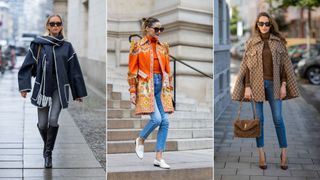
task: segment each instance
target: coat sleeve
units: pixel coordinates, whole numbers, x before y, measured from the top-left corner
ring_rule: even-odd
[[[37,68],[36,66],[37,59],[36,61],[37,51],[37,45],[33,43],[32,42],[25,58],[23,63],[20,69],[19,68],[18,77],[19,91],[25,91],[30,92],[31,90],[31,84],[32,70],[33,68]]]
[[[87,95],[86,87],[80,65],[76,54],[71,46],[69,51],[68,66],[68,77],[72,94],[74,100],[78,98],[86,97]]]
[[[136,93],[136,88],[138,81],[137,77],[138,75],[138,69],[139,55],[139,51],[138,42],[136,41],[132,41],[131,44],[129,55],[128,71],[128,75],[127,79],[129,86],[129,92],[132,93]]]

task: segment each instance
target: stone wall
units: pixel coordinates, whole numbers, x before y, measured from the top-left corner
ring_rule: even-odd
[[[141,34],[140,21],[141,18],[150,16],[158,18],[161,22],[165,29],[161,36],[161,40],[170,44],[170,54],[190,65],[212,76],[213,50],[213,2],[210,0],[204,0],[200,1],[194,0],[161,0],[163,1],[152,0],[148,1],[138,0],[127,1],[123,0],[109,0],[107,5],[108,9],[108,58],[107,62],[108,68],[115,68],[124,73],[127,71],[129,47],[128,36],[131,34]],[[198,102],[205,103],[211,105],[212,99],[212,80],[202,76],[198,73],[178,63],[177,68],[177,93],[181,93],[198,100]]]
[[[87,79],[88,83],[102,92],[105,93],[106,71],[106,5],[106,1],[96,0],[85,0],[81,1],[77,0],[68,0],[68,21],[67,28],[68,26],[67,40],[73,44],[74,48],[77,53],[83,72]]]
[[[68,6],[68,1],[66,0],[54,0],[53,2],[54,6],[53,4],[53,10],[54,14],[57,14],[61,16],[63,20],[64,24],[64,31],[66,34],[67,36],[68,32],[68,25],[67,27],[68,21],[68,10],[67,12]]]

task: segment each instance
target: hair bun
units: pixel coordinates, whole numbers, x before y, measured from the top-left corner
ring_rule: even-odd
[[[143,17],[142,20],[143,22],[147,21],[147,18]]]

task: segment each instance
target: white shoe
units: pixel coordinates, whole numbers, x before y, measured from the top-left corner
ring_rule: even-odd
[[[137,158],[143,159],[144,151],[144,145],[139,145],[139,136],[135,141],[135,149],[136,155],[139,157]]]
[[[155,166],[166,169],[170,169],[170,167],[162,158],[159,162],[156,158],[154,161],[154,166]]]

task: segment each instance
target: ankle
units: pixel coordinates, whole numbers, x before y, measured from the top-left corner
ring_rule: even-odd
[[[287,152],[287,149],[286,148],[282,148],[281,150],[281,154],[285,154],[286,156]]]
[[[264,156],[265,154],[265,152],[259,152],[259,156]]]
[[[144,145],[144,139],[140,137],[139,138],[139,142],[138,140],[139,144],[140,145]]]
[[[156,152],[156,160],[160,161],[161,160],[163,159],[162,152]]]

